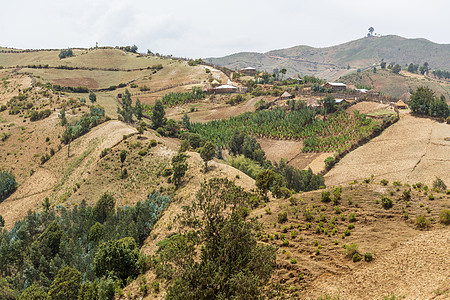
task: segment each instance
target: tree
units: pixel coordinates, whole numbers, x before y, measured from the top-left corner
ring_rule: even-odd
[[[4,171],[0,170],[0,202],[7,198],[7,197],[15,191],[17,187],[17,183],[14,176],[11,171]]]
[[[438,117],[445,118],[450,115],[449,106],[446,101],[446,99],[444,95],[439,96],[441,97],[434,97],[430,104],[429,113],[432,117]]]
[[[101,223],[104,223],[108,217],[109,216],[114,213],[115,201],[114,197],[110,194],[105,192],[100,198],[95,205],[92,210],[93,215],[95,219],[96,220]]]
[[[336,103],[335,98],[331,95],[327,95],[325,98],[320,101],[323,106],[325,114],[326,113],[333,113],[335,110],[336,112]]]
[[[368,32],[369,30],[368,36],[367,34],[368,37],[373,36],[374,28],[373,27],[369,27]]]
[[[386,68],[386,62],[382,61],[380,64],[381,68],[384,69]]]
[[[143,113],[143,107],[139,99],[139,97],[136,101],[136,105],[135,106],[134,111],[136,118],[140,121],[142,119]]]
[[[164,126],[165,125],[167,120],[165,117],[165,113],[163,105],[161,101],[159,100],[157,100],[154,105],[152,111],[152,119],[153,129],[157,129]]]
[[[67,125],[67,121],[66,117],[65,108],[63,107],[60,112],[59,117],[61,120],[61,126],[63,126]]]
[[[95,93],[91,90],[90,89],[89,98],[89,99],[93,105],[96,101],[97,99],[97,98]]]
[[[266,198],[267,198],[267,192],[274,187],[274,185],[282,185],[280,181],[280,175],[269,169],[265,169],[260,172],[257,176],[255,182],[256,187],[260,190],[261,194]],[[276,189],[277,190],[282,187],[281,186],[277,186]]]
[[[48,299],[48,295],[42,287],[40,287],[35,283],[30,286],[19,296],[18,300],[46,300]]]
[[[50,287],[48,294],[52,300],[71,300],[69,299],[77,300],[79,291],[81,287],[81,273],[77,270],[73,268],[69,267],[64,268],[59,270],[55,278]]]
[[[208,168],[207,164],[215,155],[215,146],[209,141],[207,141],[201,149],[200,154],[201,158],[202,158],[205,164],[205,171],[206,173]]]
[[[183,208],[183,213],[177,217],[185,232],[171,238],[161,245],[158,251],[159,264],[157,266],[159,276],[170,276],[172,280],[168,288],[167,299],[260,299],[263,285],[270,279],[275,263],[276,249],[269,245],[261,245],[257,243],[254,224],[246,220],[246,214],[249,194],[232,182],[225,179],[215,178],[203,184],[192,204]],[[196,254],[199,249],[200,255]]]
[[[128,123],[132,123],[133,115],[133,111],[131,95],[127,88],[126,90],[125,88],[125,92],[122,98],[122,108],[118,108],[118,112],[119,116],[124,122]]]
[[[283,67],[280,71],[280,72],[282,75],[282,81],[284,77],[284,76],[287,72],[288,71],[284,68]]]
[[[401,70],[401,66],[399,64],[395,64],[392,68],[392,72],[396,74],[398,74]]]
[[[93,269],[95,273],[99,278],[106,275],[111,272],[124,282],[129,277],[134,278],[139,274],[140,266],[140,256],[139,249],[135,241],[132,237],[126,237],[119,240],[115,240],[102,243],[99,247],[98,251],[95,255],[93,263]]]
[[[145,121],[141,121],[138,126],[137,128],[138,134],[139,132],[139,138],[147,128],[147,123],[146,125]]]
[[[229,149],[232,155],[237,155],[241,154],[242,144],[243,146],[245,136],[244,134],[237,131],[236,131],[232,137],[229,143]]]
[[[125,162],[127,156],[127,152],[126,150],[122,150],[119,155],[121,163],[121,175],[123,178],[123,168],[124,160]]]
[[[427,114],[429,113],[430,105],[434,99],[434,92],[428,87],[419,87],[411,94],[409,106],[412,111],[419,114]]]
[[[429,69],[429,65],[428,62],[425,62],[419,69],[421,75],[425,75],[423,74],[428,73]]]
[[[178,187],[180,183],[182,178],[185,174],[188,168],[188,165],[186,161],[186,156],[184,153],[180,153],[178,154],[172,158],[172,168],[173,174],[172,176],[175,186]]]
[[[185,113],[183,116],[182,121],[182,127],[185,129],[189,129],[190,120],[189,116]]]
[[[73,133],[73,129],[71,125],[69,123],[61,139],[63,143],[68,145],[68,156],[66,157],[70,157],[70,146],[71,142],[73,139],[74,138]]]

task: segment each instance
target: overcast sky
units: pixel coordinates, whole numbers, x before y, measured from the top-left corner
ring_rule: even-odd
[[[294,0],[223,1],[205,0],[190,1],[150,0],[1,0],[0,17],[0,46],[19,48],[48,48],[93,47],[97,41],[100,46],[131,45],[136,44],[141,52],[150,51],[191,58],[221,56],[243,51],[253,51],[262,52],[299,45],[308,45],[316,47],[327,47],[363,37],[371,25],[375,28],[375,32],[383,35],[394,34],[410,38],[422,37],[441,44],[450,44],[448,16],[450,12],[450,0],[407,1],[401,0],[316,0],[312,1]]]

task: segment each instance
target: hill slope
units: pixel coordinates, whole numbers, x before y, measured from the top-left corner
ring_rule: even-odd
[[[286,68],[290,76],[298,73],[302,75],[315,75],[327,78],[337,78],[347,72],[347,67],[354,69],[367,67],[380,62],[382,58],[387,62],[395,62],[403,65],[411,63],[422,64],[427,61],[432,68],[450,70],[450,44],[437,44],[425,39],[408,39],[393,35],[365,38],[352,41],[339,45],[323,48],[316,48],[303,45],[285,49],[275,50],[264,53],[243,52],[219,58],[207,58],[206,60],[215,64],[238,69],[244,67],[251,66],[259,69],[271,71],[275,68]]]

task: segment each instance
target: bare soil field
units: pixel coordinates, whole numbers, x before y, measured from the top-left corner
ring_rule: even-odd
[[[360,113],[367,114],[377,112],[375,111],[385,110],[389,108],[389,105],[380,103],[365,101],[363,101],[351,106],[347,109],[347,112],[359,111]]]
[[[410,183],[423,182],[430,185],[437,175],[447,183],[450,183],[450,158],[448,154],[450,149],[450,141],[445,139],[450,137],[450,126],[446,124],[437,122],[426,118],[417,118],[405,113],[397,123],[388,128],[379,136],[348,154],[331,170],[325,176],[327,185],[335,185],[366,178],[375,175],[376,179],[399,180]]]

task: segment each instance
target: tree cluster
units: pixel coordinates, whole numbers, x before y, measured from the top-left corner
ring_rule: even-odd
[[[59,56],[60,59],[65,59],[63,58],[74,56],[73,51],[73,50],[69,48],[70,49],[65,49],[61,50],[61,51],[58,56]]]
[[[445,96],[441,94],[441,97],[436,97],[433,91],[428,87],[418,87],[411,95],[409,105],[410,109],[414,112],[418,114],[427,115],[434,117],[438,117],[445,118],[450,115],[450,111],[449,106],[446,102]]]
[[[98,299],[100,294],[104,292],[109,281],[113,283],[112,295],[114,292],[114,285],[123,286],[128,277],[134,278],[143,271],[144,258],[139,252],[139,248],[150,233],[153,227],[169,203],[169,198],[158,193],[151,193],[148,198],[132,206],[114,208],[114,197],[105,193],[93,208],[84,202],[68,210],[62,205],[52,208],[48,202],[42,212],[29,212],[25,218],[16,222],[11,231],[3,230],[0,234],[0,276],[10,278],[10,288],[17,294],[23,293],[20,299],[31,299],[26,297],[30,294],[49,294],[52,299]]]
[[[168,281],[167,299],[258,299],[262,294],[262,287],[270,278],[275,264],[276,250],[273,246],[258,244],[255,235],[257,224],[246,219],[250,195],[226,179],[215,179],[203,184],[192,204],[183,208],[183,213],[178,216],[179,223],[182,230],[179,234],[174,235],[158,244],[159,248],[154,260],[155,269],[159,277],[164,278]]]

